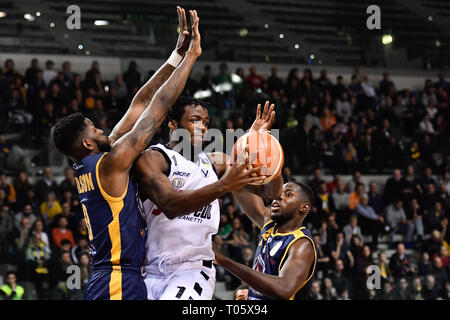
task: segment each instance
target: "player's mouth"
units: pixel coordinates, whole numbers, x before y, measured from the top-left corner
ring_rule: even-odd
[[[279,202],[275,200],[275,201],[272,202],[271,207],[272,212],[276,212],[280,211],[281,208]]]

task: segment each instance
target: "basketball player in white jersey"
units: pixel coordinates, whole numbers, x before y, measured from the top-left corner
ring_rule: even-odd
[[[212,237],[219,230],[220,210],[217,198],[227,192],[244,188],[271,200],[281,194],[282,180],[281,176],[263,186],[246,186],[260,178],[250,176],[258,169],[247,169],[245,164],[231,166],[229,158],[225,153],[206,154],[202,151],[194,155],[192,161],[173,149],[177,143],[171,139],[167,145],[158,144],[150,147],[136,162],[136,174],[141,195],[144,200],[143,204],[148,230],[145,271],[145,280],[149,300],[210,300],[214,292],[215,282],[214,253],[212,249]],[[178,128],[183,128],[190,132],[192,146],[201,146],[209,123],[208,109],[202,102],[191,98],[181,98],[168,115],[170,135]],[[258,105],[257,117],[250,130],[269,130],[273,123],[275,114],[273,104],[269,110],[267,101],[262,116]]]

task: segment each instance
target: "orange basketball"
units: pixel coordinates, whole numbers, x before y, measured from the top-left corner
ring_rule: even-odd
[[[233,146],[232,155],[232,159],[236,161],[239,154],[248,147],[246,156],[250,156],[250,160],[249,169],[259,167],[265,165],[266,167],[262,167],[258,174],[254,173],[253,176],[262,176],[266,177],[260,182],[252,183],[254,185],[261,185],[266,184],[280,175],[284,162],[284,153],[282,147],[276,138],[267,132],[257,131],[251,131],[239,138]],[[254,155],[256,151],[258,151],[257,155],[253,160],[251,155]]]

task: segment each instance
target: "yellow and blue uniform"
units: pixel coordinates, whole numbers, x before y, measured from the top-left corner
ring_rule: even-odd
[[[137,189],[135,184],[130,178],[124,194],[119,197],[112,197],[103,190],[99,178],[99,164],[105,153],[86,156],[78,163],[74,164],[75,174],[75,180],[88,230],[92,260],[92,267],[93,271],[86,288],[84,298],[88,300],[97,300],[146,299],[146,289],[141,272],[145,255],[146,223],[142,215],[137,199]]]
[[[313,264],[311,266],[307,277],[298,292],[296,292],[289,300],[305,300],[307,297],[311,283],[316,271],[317,255],[317,248],[308,229],[302,227],[291,232],[287,233],[274,233],[275,222],[271,219],[262,228],[257,249],[256,250],[253,265],[253,269],[269,275],[278,276],[281,269],[287,258],[289,249],[294,242],[302,238],[306,238],[310,240],[313,245],[315,255]],[[253,289],[249,288],[248,296],[250,300],[270,300],[270,298],[265,296]]]

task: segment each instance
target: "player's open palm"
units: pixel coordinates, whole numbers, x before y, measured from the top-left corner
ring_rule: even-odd
[[[191,37],[189,32],[188,30],[186,14],[184,9],[178,6],[177,5],[177,10],[179,22],[179,26],[180,30],[177,43],[176,46],[176,52],[182,56],[184,56],[184,55],[188,49],[190,42]]]
[[[193,54],[197,57],[201,55],[202,51],[201,46],[201,37],[199,31],[199,18],[196,10],[190,10],[189,13],[190,13],[191,21],[191,30],[192,28],[190,45],[188,51],[189,52]]]
[[[266,101],[262,115],[261,113],[261,104],[258,104],[257,108],[257,112],[255,120],[250,129],[250,131],[270,131],[271,128],[274,122],[275,118],[274,104],[271,104],[269,109],[269,101]]]

